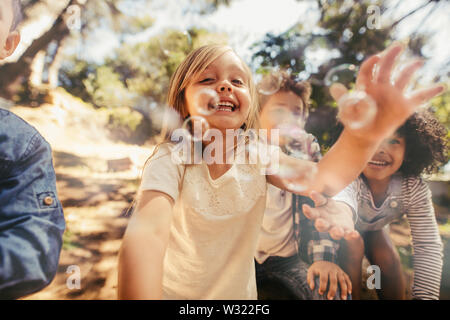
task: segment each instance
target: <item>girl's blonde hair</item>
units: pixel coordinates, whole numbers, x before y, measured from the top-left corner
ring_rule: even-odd
[[[215,60],[227,52],[233,52],[240,60],[248,78],[248,85],[251,102],[250,103],[249,114],[243,126],[244,130],[258,128],[259,124],[259,110],[258,97],[251,70],[246,64],[235,52],[231,47],[217,44],[206,45],[193,50],[177,68],[171,78],[168,91],[167,101],[169,108],[172,108],[184,119],[189,116],[186,105],[185,94],[186,89],[195,78],[201,73]],[[161,133],[160,142],[169,142],[171,133],[167,126],[163,124],[163,129]]]
[[[252,72],[245,62],[239,57],[231,47],[223,45],[216,44],[214,45],[206,45],[193,50],[177,68],[171,78],[168,91],[167,100],[168,108],[174,109],[180,117],[184,119],[189,116],[187,109],[185,98],[185,93],[186,89],[195,78],[201,73],[215,60],[227,52],[231,52],[235,53],[242,63],[242,66],[248,78],[248,85],[250,97],[250,103],[249,114],[245,122],[242,127],[245,130],[259,128],[259,107],[257,91],[253,79]],[[155,147],[152,153],[145,163],[144,168],[157,152],[161,144],[171,142],[171,136],[173,128],[170,127],[167,121],[171,113],[168,112],[163,124],[161,133],[159,138],[159,142]],[[126,214],[131,214],[135,207],[139,199],[139,195],[136,196]]]

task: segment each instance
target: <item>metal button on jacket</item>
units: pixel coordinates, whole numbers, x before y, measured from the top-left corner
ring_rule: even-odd
[[[53,203],[53,198],[49,196],[48,196],[44,198],[44,204],[47,205],[52,205]]]

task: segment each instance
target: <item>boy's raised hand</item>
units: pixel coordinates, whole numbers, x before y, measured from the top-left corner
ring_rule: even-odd
[[[410,82],[413,75],[423,64],[423,61],[417,60],[410,62],[401,71],[396,79],[391,80],[398,56],[400,55],[404,48],[402,44],[393,44],[382,53],[368,58],[361,66],[356,82],[356,89],[364,91],[376,102],[377,108],[377,112],[373,121],[361,128],[357,129],[351,129],[346,126],[346,130],[350,130],[353,134],[367,141],[377,142],[394,133],[397,128],[421,105],[425,103],[435,96],[443,92],[444,86],[440,85],[436,85],[430,88],[415,91],[408,97],[405,96],[405,89]],[[337,83],[331,86],[330,93],[337,102],[348,90],[341,84]]]

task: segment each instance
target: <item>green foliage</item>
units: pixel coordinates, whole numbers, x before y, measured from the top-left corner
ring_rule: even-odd
[[[111,133],[113,138],[131,143],[135,143],[139,144],[144,142],[147,137],[148,132],[144,132],[150,129],[145,124],[144,118],[142,114],[129,108],[124,107],[122,108],[106,109],[105,112],[107,113],[108,119],[107,129],[109,129]]]
[[[254,45],[253,66],[259,73],[263,67],[277,67],[286,69],[301,80],[307,80],[312,84],[311,109],[310,116],[306,125],[307,130],[316,136],[326,151],[330,146],[336,121],[336,103],[329,93],[329,89],[324,82],[325,75],[332,68],[344,64],[351,64],[360,65],[364,59],[373,54],[384,50],[394,39],[394,31],[393,27],[375,28],[368,28],[368,6],[377,5],[382,15],[385,11],[388,2],[384,0],[345,1],[341,0],[338,1],[317,1],[321,16],[317,27],[311,32],[306,32],[302,24],[298,23],[279,35],[267,34],[263,40]],[[426,35],[415,34],[412,39],[406,39],[413,54],[421,55],[420,49],[426,42]],[[329,52],[329,58],[319,64],[313,60],[316,52],[324,52]],[[349,83],[350,89],[355,83]]]
[[[440,122],[443,123],[447,130],[447,144],[450,139],[450,91],[446,90],[443,94],[439,96],[434,98],[431,103],[435,115]],[[447,161],[450,161],[450,145],[447,151]],[[447,86],[448,89],[448,83]]]
[[[161,105],[165,103],[170,79],[176,68],[185,58],[192,49],[208,43],[226,42],[226,36],[212,33],[202,29],[193,29],[186,31],[168,29],[144,42],[133,44],[125,44],[116,51],[114,57],[106,60],[103,65],[97,65],[78,60],[74,58],[64,66],[60,79],[67,91],[98,107],[109,109],[110,129],[116,138],[128,141],[135,140],[143,143],[143,136],[153,134],[156,130],[150,128],[151,122],[145,110],[139,109],[140,114],[130,109],[139,107],[142,96],[148,101],[152,101]]]
[[[95,73],[90,73],[86,79],[82,80],[88,94],[90,94],[92,101],[96,106],[103,107],[115,108],[129,105],[131,101],[129,92],[128,92],[120,78],[120,75],[114,71],[110,66],[100,66]]]

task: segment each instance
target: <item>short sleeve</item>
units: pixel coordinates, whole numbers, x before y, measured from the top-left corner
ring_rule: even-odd
[[[184,165],[179,163],[173,158],[172,153],[173,145],[165,143],[155,148],[158,148],[154,154],[150,157],[144,169],[140,187],[140,192],[150,190],[162,192],[170,196],[175,201],[177,200],[181,185],[184,169]]]

